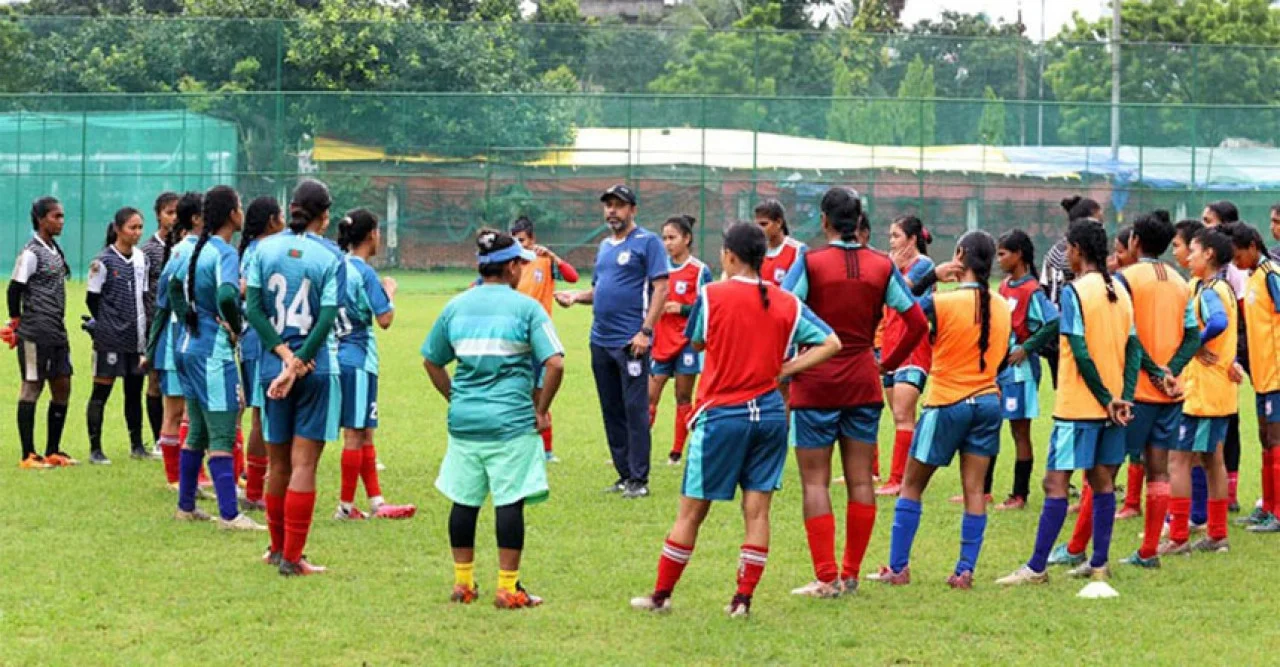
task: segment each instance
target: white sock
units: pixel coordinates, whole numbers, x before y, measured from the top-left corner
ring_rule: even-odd
[[[344,512],[349,513],[353,510],[353,503],[340,502],[340,507]]]
[[[370,505],[372,510],[376,511],[378,507],[386,503],[382,495],[377,495],[379,496],[374,496],[369,499]]]

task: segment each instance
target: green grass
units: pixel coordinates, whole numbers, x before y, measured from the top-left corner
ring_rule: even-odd
[[[322,461],[316,519],[307,552],[332,571],[323,577],[287,581],[258,562],[266,537],[219,533],[210,525],[176,524],[159,463],[129,461],[118,392],[111,401],[106,441],[115,466],[31,472],[17,470],[18,443],[12,419],[17,374],[13,352],[0,355],[0,437],[5,459],[0,478],[5,514],[0,523],[0,664],[189,664],[223,657],[251,664],[534,663],[800,663],[848,661],[864,664],[1174,663],[1197,657],[1216,663],[1273,663],[1280,647],[1274,619],[1280,589],[1278,539],[1232,530],[1232,554],[1169,560],[1156,572],[1115,568],[1118,600],[1084,601],[1073,597],[1081,585],[1057,573],[1048,587],[1001,591],[990,582],[1021,564],[1032,547],[1041,495],[1026,512],[992,515],[973,592],[952,592],[943,583],[957,555],[960,509],[945,500],[959,489],[954,468],[940,472],[928,493],[912,566],[915,582],[899,590],[866,585],[856,597],[829,601],[794,599],[787,592],[812,577],[801,521],[797,475],[791,462],[776,500],[770,560],[749,622],[730,622],[721,611],[731,595],[742,528],[735,505],[715,507],[667,618],[631,612],[627,599],[650,590],[662,539],[674,516],[681,474],[662,464],[672,433],[670,396],[655,427],[653,498],[629,503],[599,492],[612,478],[587,358],[588,308],[555,313],[568,353],[566,382],[554,411],[560,464],[550,467],[551,501],[529,510],[524,581],[549,601],[543,608],[519,613],[497,612],[488,603],[497,576],[491,510],[482,512],[477,568],[485,603],[463,608],[447,603],[452,577],[446,531],[448,504],[432,487],[445,445],[445,403],[429,388],[417,351],[437,312],[470,277],[456,274],[403,274],[395,327],[380,336],[383,359],[379,448],[388,469],[381,477],[389,500],[419,504],[419,515],[411,521],[341,525],[330,520],[339,488],[337,449]],[[82,410],[88,395],[89,340],[78,331],[72,334],[77,374],[64,447],[78,457],[88,455]],[[1251,397],[1246,394],[1242,498],[1251,503],[1258,493],[1258,455]],[[893,503],[882,499],[867,569],[886,561]],[[1136,547],[1140,521],[1118,523],[1112,553],[1116,562]],[[1000,461],[996,492],[1008,491],[1013,457]],[[1047,419],[1041,419],[1034,439],[1041,463],[1047,444]],[[68,320],[78,321],[82,290],[74,286]],[[879,441],[890,444],[892,424],[886,411]],[[36,443],[43,448],[43,400]]]

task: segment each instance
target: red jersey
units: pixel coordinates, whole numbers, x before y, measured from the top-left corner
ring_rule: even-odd
[[[805,301],[814,314],[833,328],[843,347],[832,360],[797,376],[792,384],[790,402],[791,408],[834,409],[883,404],[883,391],[877,365],[872,350],[875,332],[887,304],[901,313],[917,307],[902,277],[887,254],[861,245],[834,241],[824,248],[808,252],[805,262]]]
[[[788,236],[776,251],[771,249],[767,252],[760,270],[760,275],[764,281],[780,286],[788,272],[806,253],[807,249],[806,245]]]
[[[678,303],[691,309],[703,287],[712,281],[712,276],[708,267],[698,259],[691,256],[679,267],[669,266],[667,303]],[[652,357],[655,361],[664,362],[672,360],[688,346],[688,340],[685,335],[689,315],[674,313],[664,313],[655,326],[652,350]]]
[[[882,340],[887,342],[883,356],[887,357],[905,334],[907,326],[902,316],[896,309],[887,306],[884,310],[883,335]],[[933,346],[929,336],[925,336],[912,350],[902,367],[917,367],[927,374],[932,370]],[[919,255],[912,266],[901,273],[914,283],[935,267],[933,261],[925,255]]]
[[[704,371],[697,389],[697,409],[738,405],[775,390],[784,359],[794,337],[800,343],[817,344],[831,331],[810,314],[804,323],[800,321],[807,311],[797,297],[769,283],[765,283],[769,301],[767,310],[763,305],[758,283],[754,280],[732,278],[706,286],[690,328],[694,342],[705,343]]]
[[[1028,322],[1028,314],[1036,293],[1040,290],[1040,283],[1032,276],[1028,275],[1021,281],[1014,285],[1007,276],[1000,284],[999,293],[1012,307],[1012,326],[1016,342],[1020,344],[1026,341],[1033,333]]]

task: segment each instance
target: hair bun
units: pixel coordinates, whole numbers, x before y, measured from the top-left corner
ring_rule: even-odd
[[[492,230],[481,232],[477,237],[477,244],[480,249],[486,253],[493,249],[498,237],[498,233]]]

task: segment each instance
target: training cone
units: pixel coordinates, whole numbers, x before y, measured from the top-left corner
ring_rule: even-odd
[[[1103,581],[1094,581],[1085,586],[1077,595],[1077,597],[1087,599],[1093,599],[1112,598],[1119,597],[1119,593],[1109,584]]]

